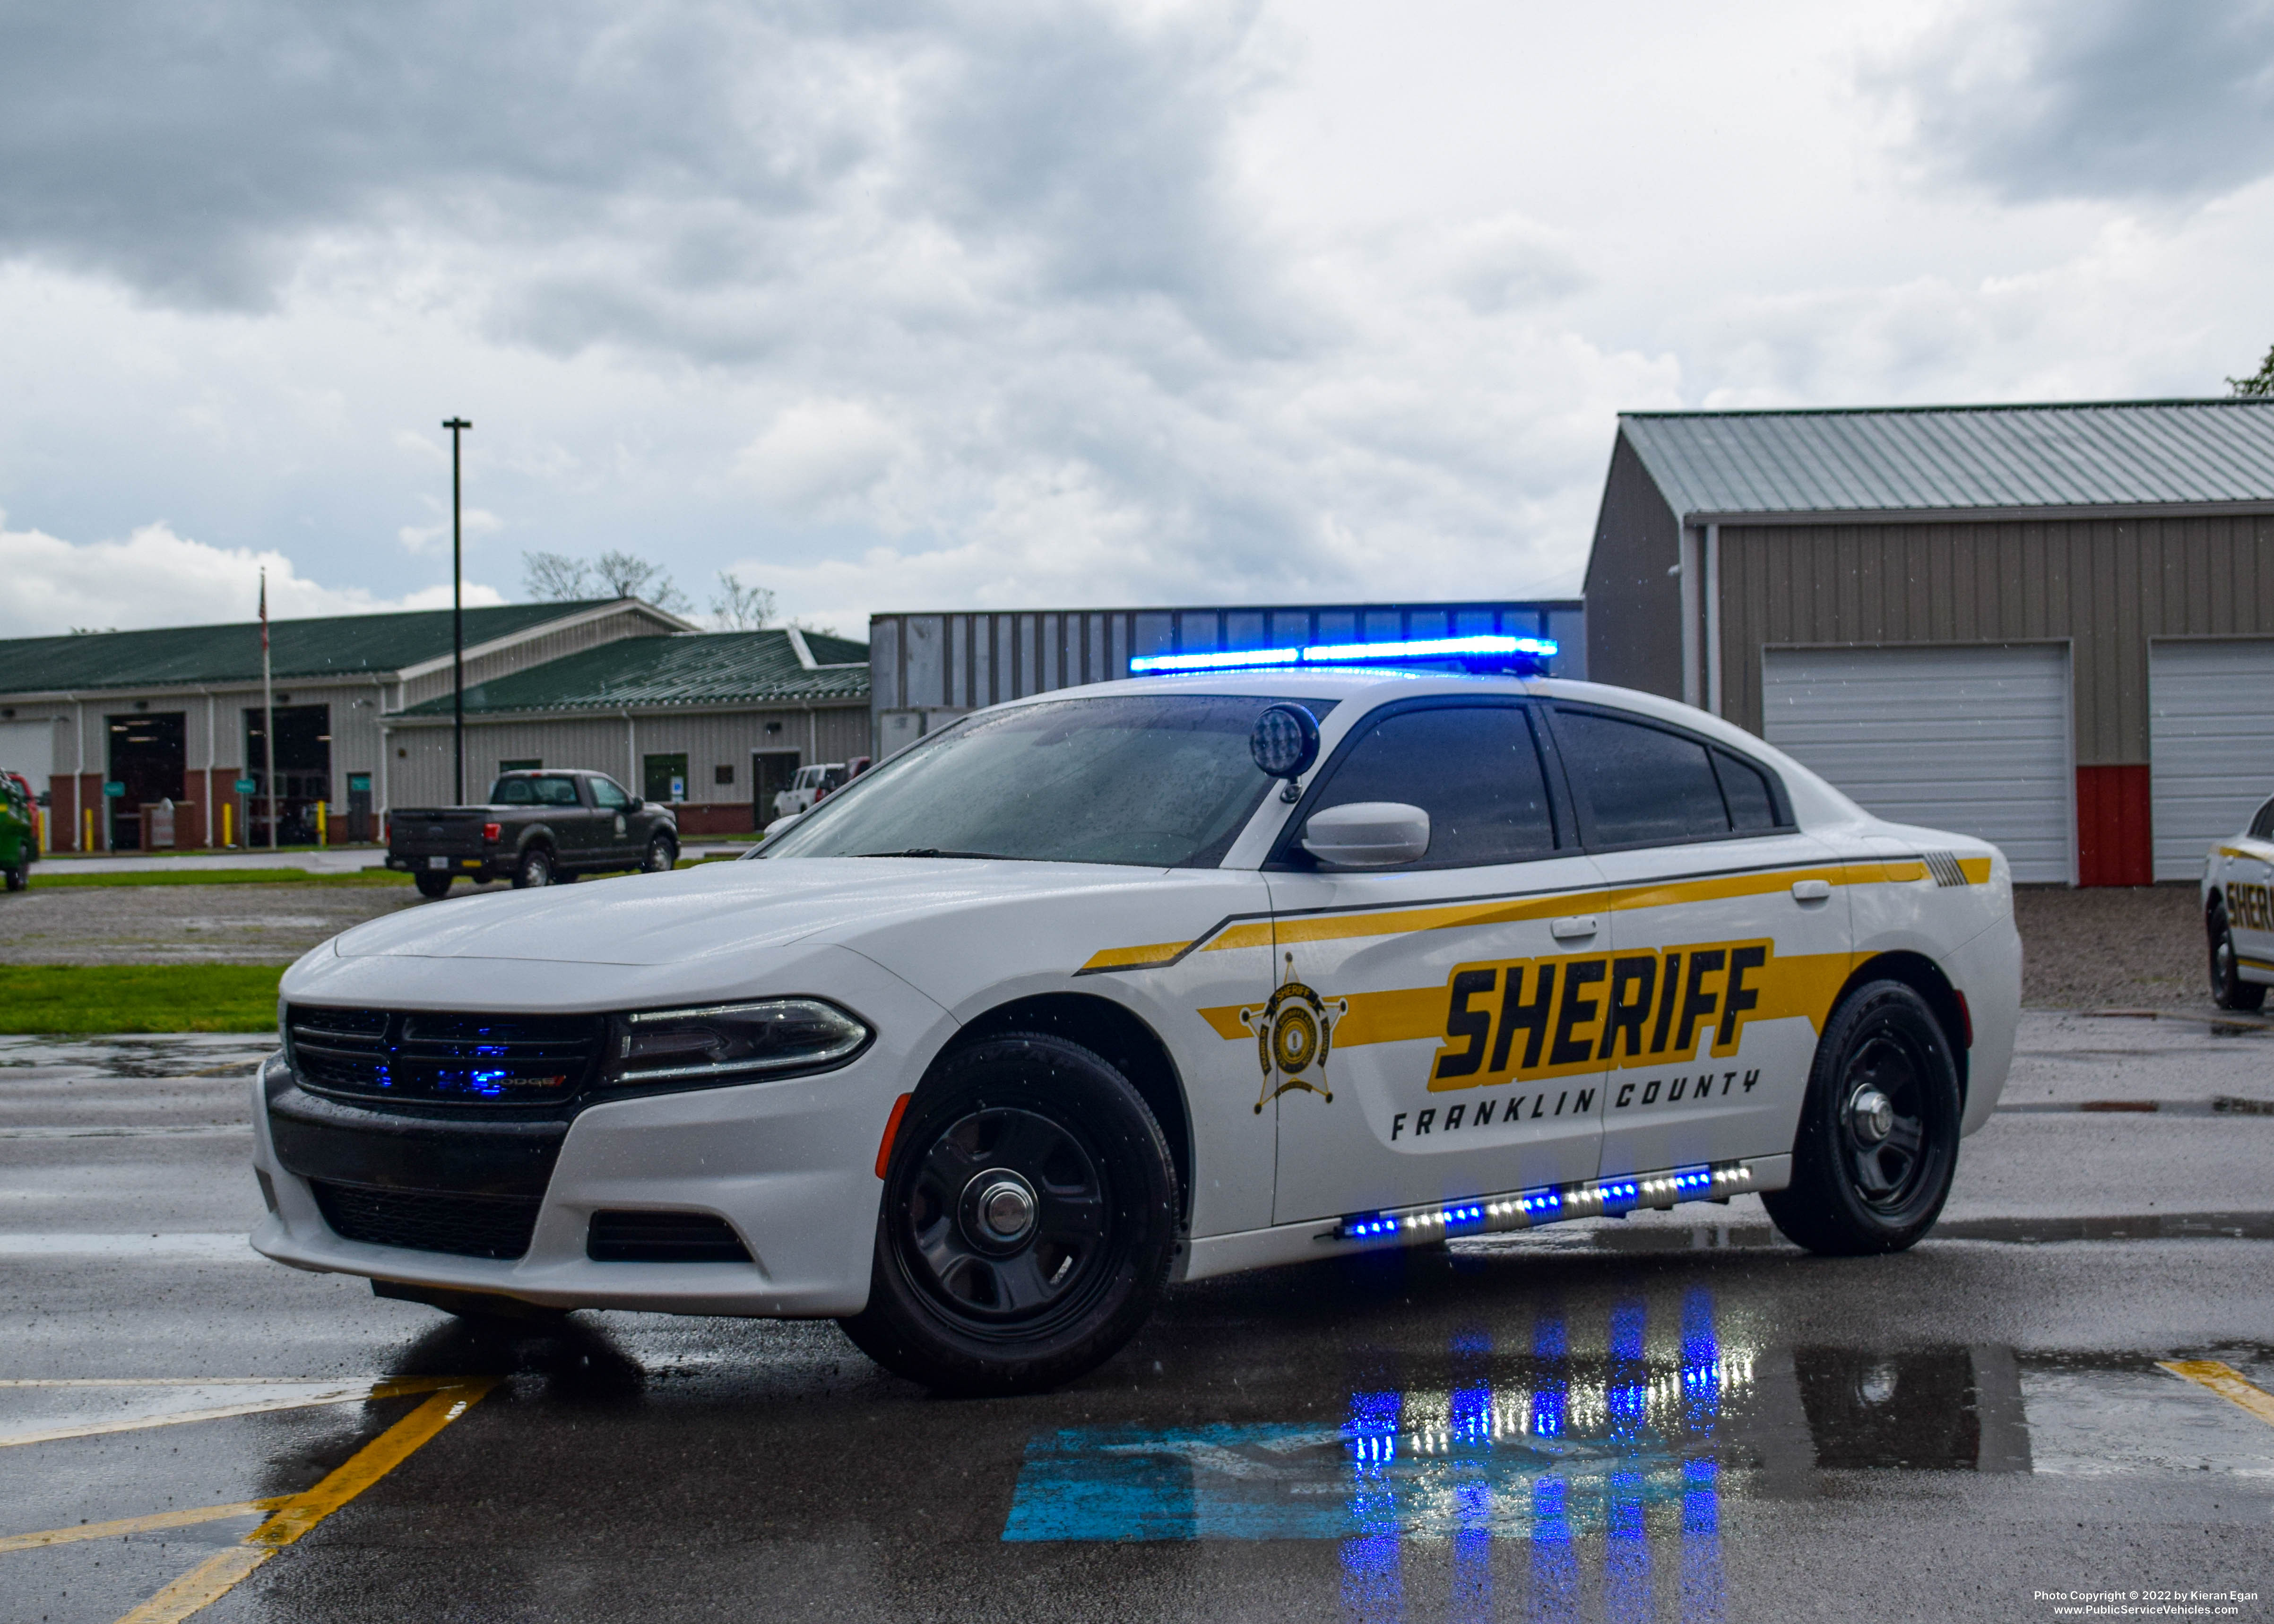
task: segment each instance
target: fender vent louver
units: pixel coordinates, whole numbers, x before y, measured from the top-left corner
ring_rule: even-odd
[[[1969,881],[1957,858],[1951,852],[1929,852],[1923,853],[1924,861],[1937,885],[1940,887],[1965,887]]]

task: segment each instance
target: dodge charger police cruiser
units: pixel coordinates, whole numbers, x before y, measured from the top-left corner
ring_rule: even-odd
[[[255,1079],[260,1252],[292,1267],[370,1276],[377,1291],[469,1315],[535,1315],[602,1307],[722,1315],[833,1318],[878,1363],[942,1391],[1004,1394],[1062,1383],[1112,1356],[1172,1282],[1756,1192],[1792,1241],[1829,1255],[1908,1248],[1936,1222],[1966,1134],[1989,1120],[2012,1056],[2021,973],[2006,861],[1979,840],[1881,823],[1761,741],[1701,712],[1645,695],[1529,673],[1549,644],[1484,638],[1132,661],[1132,679],[1037,696],[968,716],[851,783],[741,862],[397,915],[345,932],[291,967],[280,992],[283,1046]]]
[[[2217,1004],[2233,1011],[2258,1011],[2263,1007],[2269,986],[2274,984],[2274,804],[2271,799],[2258,808],[2243,831],[2217,845],[2207,856],[2202,891],[2211,990]]]

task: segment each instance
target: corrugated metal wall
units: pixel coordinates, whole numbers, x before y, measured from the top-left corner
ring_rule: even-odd
[[[1586,660],[1593,680],[1681,698],[1683,689],[1680,628],[1681,585],[1670,571],[1679,558],[1679,528],[1675,515],[1623,433],[1616,438],[1584,587],[1588,616]]]
[[[2148,640],[2151,637],[2274,634],[2274,519],[2245,516],[1929,524],[1725,526],[1720,530],[1724,714],[1755,732],[1760,728],[1762,646],[2072,641],[2077,763],[2143,764],[2149,761]],[[1659,635],[1677,641],[1679,627],[1668,616]]]
[[[1058,688],[1124,678],[1132,656],[1494,633],[1555,637],[1564,649],[1553,667],[1556,675],[1586,675],[1585,623],[1578,600],[1480,601],[1457,603],[1171,607],[1102,611],[1053,611],[877,615],[870,620],[871,703],[874,712],[962,711]]]
[[[629,605],[591,620],[559,629],[465,664],[465,682],[469,688],[491,677],[515,673],[573,653],[630,636],[667,635],[672,629],[636,605]],[[407,708],[452,692],[452,672],[447,664],[440,670],[404,683],[400,708]]]
[[[629,723],[621,715],[488,721],[469,718],[465,733],[468,797],[483,794],[502,760],[536,760],[548,767],[605,771],[637,794],[643,793],[644,759],[650,755],[686,755],[689,804],[749,807],[752,794],[750,756],[755,750],[796,751],[802,763],[845,762],[869,752],[869,711],[859,703],[811,710],[633,712]],[[440,724],[395,724],[387,787],[389,807],[432,806],[450,801],[453,774],[452,730],[447,719]],[[732,785],[717,783],[717,768],[732,768]]]

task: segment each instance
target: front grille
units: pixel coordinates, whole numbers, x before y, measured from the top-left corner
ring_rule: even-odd
[[[326,1224],[345,1239],[392,1247],[499,1259],[516,1259],[527,1253],[541,1203],[538,1199],[407,1192],[312,1180],[312,1187]]]
[[[588,1232],[587,1256],[596,1261],[664,1262],[749,1262],[753,1259],[737,1234],[724,1220],[713,1214],[651,1211],[602,1211],[593,1214]]]
[[[363,1099],[471,1106],[551,1106],[570,1100],[588,1083],[601,1054],[607,1022],[604,1016],[560,1017],[291,1007],[286,1025],[293,1068],[302,1086],[312,1092]]]

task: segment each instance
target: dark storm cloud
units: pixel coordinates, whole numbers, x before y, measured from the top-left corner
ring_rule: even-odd
[[[847,222],[870,210],[888,234],[936,226],[965,258],[1051,297],[1168,297],[1220,323],[1236,303],[1229,267],[1239,257],[1217,176],[1248,11],[1237,4],[1148,26],[1104,8],[860,5],[297,5],[248,0],[0,8],[0,253],[115,275],[153,301],[188,307],[265,308],[320,241],[366,241],[414,252],[510,249],[516,262],[482,267],[497,320],[552,350],[614,337],[720,360],[761,351],[808,320],[779,297],[832,259],[874,263],[896,251],[848,239]]]
[[[1916,112],[1917,147],[1933,167],[1985,185],[2008,202],[2066,199],[2190,200],[2234,189],[2274,169],[2274,4],[2263,0],[2199,4],[2152,0],[2025,0],[2001,11],[1969,7],[1902,61],[1871,77],[1872,85],[1903,96]]]

